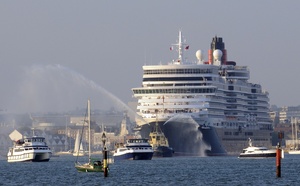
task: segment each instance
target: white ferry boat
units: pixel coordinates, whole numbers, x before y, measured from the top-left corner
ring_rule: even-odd
[[[8,162],[22,162],[26,161],[39,162],[45,162],[50,160],[52,153],[50,149],[47,145],[44,137],[32,136],[34,137],[30,137],[18,140],[19,141],[14,142],[14,146],[10,148],[8,152],[7,157]]]
[[[269,103],[268,92],[263,90],[260,84],[248,82],[250,76],[249,69],[245,66],[238,66],[236,62],[227,60],[227,52],[222,38],[216,36],[212,39],[211,46],[208,52],[208,61],[204,60],[201,49],[196,51],[196,57],[195,61],[188,61],[184,55],[185,51],[191,49],[184,41],[180,30],[178,43],[169,48],[173,51],[175,48],[178,53],[178,58],[166,64],[152,65],[144,65],[142,86],[137,88],[132,89],[134,97],[138,99],[137,114],[141,117],[136,117],[136,123],[142,137],[144,138],[148,137],[151,130],[155,125],[157,116],[160,127],[177,155],[218,155],[239,154],[245,143],[249,137],[256,141],[260,141],[265,147],[271,147],[271,134],[273,131],[272,124],[269,114]]]
[[[118,147],[114,152],[113,157],[114,157],[114,161],[123,160],[151,160],[154,152],[151,145],[149,144],[148,139],[129,139],[125,145],[123,146]]]

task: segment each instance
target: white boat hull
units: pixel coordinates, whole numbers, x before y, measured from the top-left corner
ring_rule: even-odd
[[[73,153],[73,156],[85,156],[87,154],[83,152],[79,152],[77,153]]]
[[[151,160],[153,156],[153,150],[151,151],[135,151],[129,150],[127,151],[126,151],[122,153],[117,153],[113,155],[114,159],[114,161],[123,160]]]
[[[287,152],[290,154],[300,154],[300,150],[293,150],[291,151]]]
[[[239,158],[265,158],[272,157],[276,157],[276,151],[272,152],[266,153],[248,153],[240,154]]]
[[[8,160],[8,162],[22,162],[29,161],[38,162],[49,161],[52,155],[51,151],[31,151],[33,152],[20,153],[22,154],[9,155],[7,156]]]

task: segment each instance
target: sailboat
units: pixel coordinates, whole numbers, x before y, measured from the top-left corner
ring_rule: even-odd
[[[82,143],[80,139],[80,133],[78,129],[75,141],[73,156],[84,156],[86,155],[84,150],[83,147]]]
[[[287,152],[290,154],[300,154],[300,150],[298,144],[298,118],[291,118],[292,132],[293,148]]]
[[[75,168],[80,172],[104,172],[101,160],[95,158],[91,158],[91,138],[90,121],[90,100],[88,100],[87,119],[88,126],[89,142],[89,148],[88,153],[89,161],[86,163],[82,164],[80,163],[76,160],[75,164]]]

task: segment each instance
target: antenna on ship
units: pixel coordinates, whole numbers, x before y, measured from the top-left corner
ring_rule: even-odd
[[[178,48],[178,57],[180,61],[178,62],[182,62],[183,58],[183,53],[182,46],[183,48],[182,37],[182,33],[183,32],[179,31],[179,35]]]
[[[35,136],[35,131],[34,133],[35,128],[31,128],[32,132],[32,136]]]
[[[189,45],[186,44],[183,40],[182,34],[181,30],[179,30],[178,43],[176,44],[172,44],[177,47],[178,54],[178,58],[177,61],[174,62],[177,62],[179,64],[185,61],[183,61],[184,59],[184,54],[183,56],[184,50],[188,50],[189,49]],[[174,47],[169,48],[172,50],[173,48]]]

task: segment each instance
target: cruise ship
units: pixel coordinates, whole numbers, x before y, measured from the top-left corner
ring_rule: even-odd
[[[272,123],[269,114],[269,103],[268,92],[262,89],[260,84],[249,82],[250,76],[249,70],[247,66],[238,66],[236,62],[227,60],[227,52],[222,38],[217,36],[213,37],[208,54],[208,60],[204,59],[201,49],[196,51],[196,57],[194,61],[190,61],[185,58],[185,52],[190,49],[189,45],[184,41],[181,30],[179,34],[178,42],[170,47],[171,51],[178,53],[178,58],[171,60],[165,64],[151,65],[143,65],[143,75],[142,86],[137,88],[132,88],[133,95],[137,100],[137,116],[136,118],[137,128],[143,138],[147,138],[158,120],[159,126],[162,130],[167,138],[170,146],[174,149],[176,155],[209,156],[218,156],[239,154],[250,138],[257,142],[262,146],[271,147],[271,134],[273,131]]]

